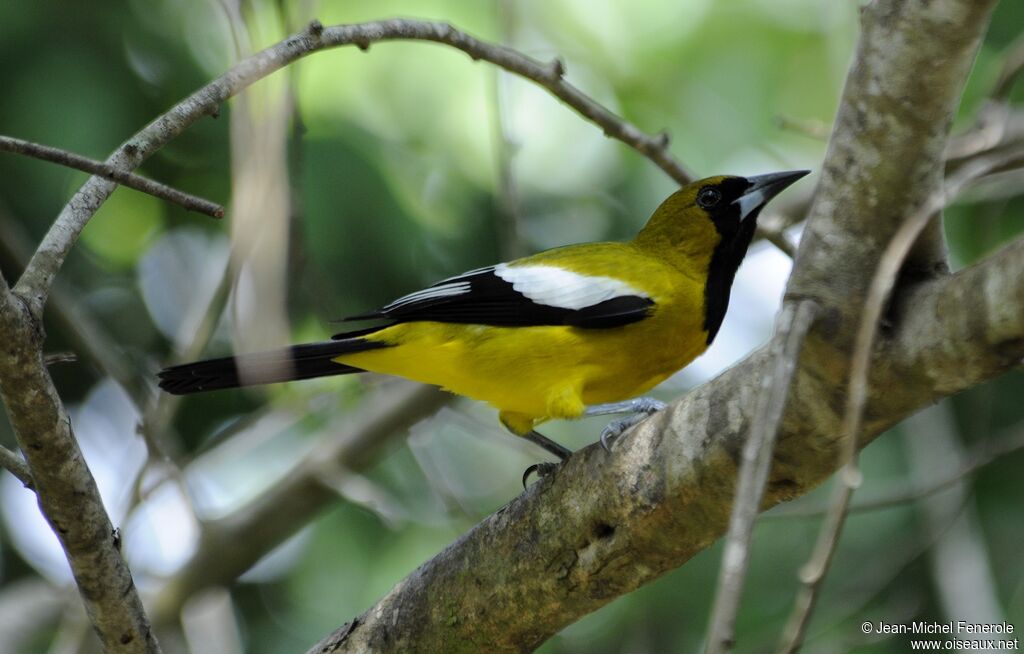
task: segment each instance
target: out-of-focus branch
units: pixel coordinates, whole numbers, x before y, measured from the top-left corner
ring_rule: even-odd
[[[996,101],[1007,102],[1011,91],[1024,72],[1024,35],[1017,38],[1008,48],[1000,74],[991,94],[991,98]]]
[[[34,489],[31,473],[27,465],[24,461],[18,454],[3,446],[0,446],[0,466],[7,470],[22,482],[25,487],[30,489]]]
[[[9,346],[0,356],[0,388],[15,431],[33,477],[43,512],[62,542],[92,622],[108,651],[158,651],[156,641],[115,541],[114,533],[90,472],[82,458],[63,407],[42,361],[42,313],[56,276],[83,228],[118,184],[107,176],[123,177],[200,118],[218,113],[220,104],[248,86],[311,52],[352,43],[364,49],[374,42],[390,40],[421,40],[442,43],[533,80],[612,136],[644,154],[681,183],[691,177],[667,152],[667,136],[650,137],[595,102],[563,79],[564,67],[558,60],[546,65],[513,50],[480,41],[445,24],[395,20],[328,28],[315,21],[306,30],[248,58],[173,107],[119,147],[68,202],[32,256],[13,291],[4,282],[0,299],[0,324]],[[254,538],[256,543],[273,543],[278,531]],[[233,569],[236,574],[250,565],[241,555]],[[257,525],[247,523],[256,534],[266,533]],[[289,501],[302,493],[279,495]]]
[[[763,239],[771,243],[783,253],[792,259],[796,257],[796,248],[786,235],[783,230],[772,226],[764,226],[758,225],[755,235],[755,238]]]
[[[479,40],[447,24],[397,19],[325,28],[316,20],[305,30],[242,61],[226,73],[200,89],[155,120],[117,149],[105,163],[113,169],[130,171],[202,117],[217,114],[220,104],[243,89],[298,59],[316,51],[346,45],[356,45],[364,49],[377,42],[403,40],[433,41],[459,49],[474,59],[485,60],[537,83],[588,120],[598,125],[607,136],[617,139],[644,155],[682,185],[693,178],[668,151],[667,135],[650,136],[605,108],[564,79],[565,69],[560,60],[544,64],[512,49]],[[85,225],[116,186],[110,180],[93,177],[81,188],[63,209],[16,286],[16,290],[27,299],[32,315],[40,315],[53,279]]]
[[[809,138],[821,141],[826,141],[829,136],[829,126],[825,123],[815,120],[811,120],[798,118],[787,115],[780,114],[775,116],[775,123],[779,129],[802,135]]]
[[[932,533],[944,528],[944,536],[935,543],[928,553],[931,575],[943,613],[948,620],[963,620],[974,623],[999,623],[1004,619],[986,543],[978,522],[977,507],[969,485],[963,481],[921,502],[917,515],[922,533]],[[964,467],[964,449],[955,425],[955,418],[948,402],[925,409],[908,419],[901,434],[907,454],[910,478],[920,484],[932,478],[936,470]]]
[[[848,509],[848,513],[866,512],[904,506],[917,500],[923,499],[947,489],[969,478],[1006,455],[1024,449],[1024,428],[1018,427],[1008,435],[984,441],[969,450],[961,467],[923,483],[912,483],[868,500],[853,502]],[[825,516],[830,508],[826,505],[818,506],[781,506],[764,518],[777,519],[804,518]]]
[[[716,597],[712,613],[705,651],[717,654],[729,651],[734,640],[735,624],[749,561],[751,539],[756,518],[759,513],[772,461],[777,433],[804,338],[817,310],[813,300],[786,304],[779,316],[770,355],[773,363],[762,379],[751,432],[744,446],[741,467],[719,574]]]
[[[401,434],[414,424],[436,412],[451,396],[435,388],[399,382],[370,395],[355,415],[347,416],[342,428],[344,432],[325,439],[275,485],[230,515],[203,523],[198,548],[190,560],[170,578],[153,602],[154,622],[159,625],[175,621],[185,601],[201,589],[230,583],[299,529],[338,497],[335,490],[325,479],[337,479],[338,471],[361,470],[375,459],[396,434]]]
[[[57,326],[67,334],[76,353],[89,361],[123,387],[141,412],[150,398],[151,393],[138,370],[130,364],[130,359],[122,348],[111,336],[108,330],[99,323],[77,289],[58,282],[51,291],[52,300],[48,307],[50,317],[56,320]],[[10,215],[4,207],[0,207],[0,254],[21,268],[27,264],[33,253],[32,244],[26,231],[17,217]]]
[[[520,207],[515,176],[514,159],[518,147],[509,131],[508,125],[510,112],[505,108],[510,99],[503,70],[494,69],[491,81],[491,138],[494,158],[498,205],[499,247],[503,259],[510,260],[525,255],[520,229]],[[512,27],[515,23],[515,5],[508,0],[496,0],[495,5],[496,21],[501,31],[503,44],[511,43]]]
[[[222,218],[224,214],[223,207],[207,200],[183,192],[166,185],[114,167],[110,164],[98,161],[64,150],[11,137],[0,135],[0,151],[16,153],[57,164],[103,177],[124,186],[146,193],[188,209],[217,218]]]

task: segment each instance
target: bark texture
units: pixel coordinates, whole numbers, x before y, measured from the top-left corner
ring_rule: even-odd
[[[158,652],[159,648],[119,546],[120,539],[106,513],[97,487],[74,436],[71,423],[42,359],[41,348],[44,337],[41,325],[30,313],[27,301],[4,286],[0,290],[0,334],[4,335],[0,353],[0,392],[19,445],[30,468],[40,508],[64,548],[87,612],[107,652],[142,653]]]

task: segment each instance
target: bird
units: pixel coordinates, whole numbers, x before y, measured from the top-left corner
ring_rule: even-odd
[[[662,202],[632,241],[574,244],[466,272],[403,296],[374,311],[345,318],[352,321],[377,320],[381,325],[335,334],[330,340],[173,366],[158,372],[159,386],[168,393],[181,394],[373,371],[438,386],[453,393],[488,403],[497,409],[500,422],[512,433],[532,441],[564,462],[573,452],[535,430],[544,421],[597,415],[628,414],[606,426],[599,437],[604,449],[631,427],[666,405],[642,395],[698,357],[712,344],[727,312],[733,280],[752,240],[760,211],[772,198],[810,171],[797,170],[746,177],[725,175],[705,178],[683,186]]]

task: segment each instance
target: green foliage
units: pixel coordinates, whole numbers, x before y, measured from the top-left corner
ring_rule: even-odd
[[[424,43],[390,43],[315,54],[275,82],[291,88],[297,100],[289,151],[293,209],[290,224],[289,312],[296,338],[317,339],[343,328],[328,321],[369,309],[438,278],[499,260],[505,244],[496,163],[494,69],[446,48]],[[540,60],[563,55],[570,80],[649,132],[668,130],[674,154],[701,174],[815,167],[824,154],[824,141],[779,127],[778,117],[830,125],[857,33],[856,4],[824,0],[656,1],[595,3],[577,0],[509,2],[503,21],[496,2],[352,0],[311,5],[325,24],[401,16],[446,20],[485,39],[503,39]],[[416,436],[382,458],[363,478],[375,501],[352,489],[290,545],[294,553],[270,575],[231,590],[247,652],[299,651],[359,612],[476,521],[515,495],[521,470],[537,456],[500,432],[490,409],[465,403],[414,430]],[[0,131],[102,158],[131,133],[229,65],[236,47],[219,3],[177,2],[66,3],[42,0],[0,5]],[[629,236],[673,185],[663,173],[528,83],[500,74],[503,119],[511,136],[521,244],[527,252],[570,242]],[[334,436],[377,381],[324,380],[271,391],[221,393],[187,399],[165,442],[168,455],[183,467],[228,448],[210,468],[259,490],[273,481],[261,464]],[[945,620],[931,573],[921,513],[909,506],[852,518],[811,631],[811,650],[906,651],[897,637],[867,645],[858,634],[862,619]],[[107,330],[145,379],[171,355],[172,339],[148,311],[135,276],[158,237],[187,230],[213,235],[229,233],[231,218],[218,223],[121,188],[91,221],[61,280]],[[542,648],[546,654],[695,651],[701,646],[721,552],[717,546],[661,580],[574,624]],[[811,550],[817,522],[790,518],[760,525],[739,628],[741,652],[763,651],[776,639],[797,587],[796,572]],[[971,486],[1005,618],[1024,628],[1020,453],[987,468]],[[161,181],[227,205],[231,194],[230,129],[233,100],[216,120],[206,118],[148,162],[143,172]],[[46,230],[83,175],[9,155],[0,155],[0,239],[16,224],[36,239]],[[980,193],[947,212],[947,228],[955,266],[968,265],[1024,231],[1024,202]],[[965,394],[951,403],[961,437],[969,446],[1019,421],[1024,379],[1019,372]],[[958,125],[968,126],[998,75],[1004,53],[1024,25],[1024,2],[1002,2],[970,83]],[[311,19],[294,3],[242,2],[252,43],[267,45]],[[865,488],[893,486],[910,474],[900,440],[889,434],[864,454]],[[3,589],[35,574],[22,545],[12,548],[9,515],[0,532]],[[74,401],[103,376],[85,360],[54,373]],[[745,349],[767,336],[772,315],[763,307],[734,306],[728,320],[752,324]],[[552,424],[547,433],[575,447],[595,439],[599,426]],[[204,355],[226,354],[232,325],[228,310]],[[234,430],[256,412],[272,421],[305,414],[285,427]],[[76,342],[65,326],[48,315],[47,329],[54,347]],[[9,281],[22,267],[3,247],[0,266]],[[29,651],[46,651],[58,624],[51,621]],[[666,393],[678,393],[695,378],[683,374]],[[193,272],[163,268],[154,273],[168,278]],[[824,502],[821,490],[801,502]],[[0,441],[11,441],[4,422]]]

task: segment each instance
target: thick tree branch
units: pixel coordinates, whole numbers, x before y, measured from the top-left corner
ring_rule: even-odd
[[[871,277],[864,272],[875,270],[884,248],[908,211],[920,206],[940,187],[948,131],[966,79],[996,0],[921,0],[876,0],[862,10],[863,31],[840,105],[818,189],[788,293],[816,299],[826,312],[844,313],[863,304]],[[946,268],[940,222],[931,222],[909,258],[906,272],[915,277],[941,274]],[[849,353],[856,324],[835,317],[837,332],[827,337]]]
[[[0,352],[0,392],[12,427],[30,470],[41,510],[63,546],[88,614],[107,652],[153,653],[159,650],[127,566],[121,555],[113,527],[104,509],[101,497],[72,432],[70,420],[55,390],[41,355],[42,329],[30,314],[24,299],[3,285],[0,289],[0,333],[5,336]]]
[[[537,83],[589,120],[600,126],[607,136],[618,139],[647,157],[681,184],[693,178],[668,152],[668,139],[666,135],[648,136],[630,123],[617,116],[564,80],[564,65],[558,60],[546,65],[511,49],[479,40],[447,24],[404,20],[389,20],[353,25],[344,25],[325,28],[316,20],[308,29],[246,59],[185,99],[141,130],[113,153],[106,163],[112,169],[130,171],[202,117],[216,114],[223,102],[250,85],[302,57],[319,50],[353,44],[365,49],[375,42],[401,40],[418,40],[442,43],[463,51],[474,59],[485,60]],[[17,285],[16,290],[27,298],[32,315],[39,316],[54,277],[89,219],[116,187],[111,181],[94,176],[79,190],[58,216]]]
[[[199,212],[217,218],[224,217],[224,208],[214,203],[188,194],[158,182],[113,167],[109,164],[101,162],[64,150],[11,137],[0,135],[0,150],[24,155],[86,172],[112,180],[122,185],[179,205],[186,209]]]

